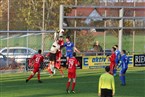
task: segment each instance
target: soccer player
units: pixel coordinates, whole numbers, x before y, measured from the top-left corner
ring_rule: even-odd
[[[69,93],[70,93],[69,89],[71,81],[72,80],[73,81],[72,84],[72,88],[71,92],[74,93],[75,93],[74,89],[76,84],[76,68],[79,64],[78,60],[74,57],[76,57],[76,53],[73,53],[73,57],[69,58],[68,61],[68,80],[66,88],[66,92]]]
[[[63,37],[62,39],[64,30],[62,28],[61,30],[54,33],[54,41],[55,41],[52,46],[50,52],[49,59],[50,57],[50,63],[48,67],[48,71],[50,74],[50,76],[54,76],[52,75],[56,73],[56,72],[55,68],[59,70],[63,78],[64,76],[63,71],[61,69],[61,60],[62,54],[61,50],[64,44]]]
[[[115,61],[116,65],[114,69],[114,76],[116,76],[117,71],[117,67],[120,61],[121,57],[121,53],[118,48],[118,45],[114,45],[114,47],[117,49],[115,51],[116,57]]]
[[[64,76],[64,74],[61,68],[61,62],[62,52],[62,48],[64,44],[63,36],[59,36],[58,44],[60,45],[60,50],[57,51],[56,56],[55,68],[58,70],[59,70],[59,71],[63,78]]]
[[[36,73],[37,72],[38,72],[37,76],[38,78],[38,82],[41,83],[43,82],[40,80],[40,70],[39,70],[41,66],[41,65],[43,62],[44,58],[41,54],[42,51],[40,50],[38,50],[38,54],[36,54],[31,58],[31,62],[34,61],[34,65],[33,66],[34,68],[32,73],[26,80],[26,84]]]
[[[62,56],[62,49],[64,45],[64,43],[63,36],[59,36],[58,44],[60,45],[60,50],[58,50],[56,56],[58,61],[59,60],[60,60]]]
[[[108,67],[107,65],[105,68],[106,73],[102,74],[99,79],[98,95],[98,96],[103,97],[113,97],[115,93],[115,83],[114,78],[110,73],[109,75],[110,69],[109,65]]]
[[[121,67],[120,74],[121,85],[124,86],[126,85],[125,74],[128,68],[128,65],[129,61],[127,56],[126,55],[126,51],[124,50],[122,50],[121,55],[122,55],[121,58],[121,62],[119,66],[118,67],[118,68]]]
[[[68,59],[72,57],[73,57],[73,52],[76,51],[80,53],[80,51],[75,47],[73,42],[70,41],[70,37],[68,37],[70,36],[66,37],[66,43],[64,43],[64,47],[66,47],[66,52],[67,62],[68,64]]]
[[[112,53],[110,57],[109,56],[110,62],[110,72],[113,76],[114,73],[113,73],[115,66],[116,63],[115,62],[116,57],[115,52],[116,48],[112,47],[111,52],[112,50]]]
[[[53,76],[53,73],[55,73],[55,68],[54,68],[56,60],[56,54],[59,49],[60,51],[60,44],[59,46],[58,41],[55,41],[52,45],[50,50],[49,61],[50,61],[48,67],[48,71],[50,74],[50,76]]]

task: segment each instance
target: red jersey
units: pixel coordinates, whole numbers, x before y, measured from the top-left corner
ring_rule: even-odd
[[[44,57],[40,54],[35,54],[32,58],[33,61],[34,59],[34,65],[38,67],[40,67],[40,65],[43,61]]]
[[[56,55],[56,59],[58,59],[62,57],[62,51],[61,50],[63,46],[64,44],[64,40],[59,40],[58,43],[60,46],[60,50],[58,51],[57,51]]]
[[[111,64],[110,62],[110,64],[115,65],[116,54],[114,53],[112,53],[110,59]]]
[[[76,72],[76,68],[79,64],[79,63],[75,57],[71,57],[73,58],[69,58],[68,61],[68,72]]]
[[[58,43],[60,46],[61,49],[64,44],[64,40],[59,40]]]

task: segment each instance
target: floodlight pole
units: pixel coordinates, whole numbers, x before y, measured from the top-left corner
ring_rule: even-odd
[[[106,46],[106,33],[107,31],[105,29],[104,34],[104,49],[103,47],[104,51],[103,53],[104,53],[105,56],[106,50],[105,52]],[[107,25],[107,23],[105,19],[104,26],[105,28]],[[105,8],[105,18],[107,16],[107,12]],[[107,6],[107,1],[105,1],[105,6]]]
[[[74,34],[74,46],[76,46],[76,37],[77,31],[75,29]],[[75,20],[74,25],[75,28],[77,26],[77,22],[75,18]],[[77,16],[77,7],[75,10],[75,17]],[[77,0],[75,0],[75,6],[77,6],[77,2],[78,4]]]
[[[63,21],[64,11],[64,7],[65,6],[61,5],[60,6],[59,19],[59,29],[63,29]]]
[[[133,32],[133,45],[132,50],[134,55],[135,47],[135,29]],[[136,17],[136,11],[134,9],[133,16]],[[133,27],[135,27],[135,20],[133,20]],[[134,1],[134,8],[136,5],[136,1]]]
[[[42,54],[44,51],[44,44],[45,32],[44,34],[45,30],[45,2],[47,1],[43,0],[43,14],[42,27],[42,40],[41,38],[42,41],[41,46]]]
[[[122,48],[122,43],[123,31],[123,20],[122,16],[123,18],[124,8],[121,8],[119,12],[119,17],[121,17],[121,19],[119,21],[119,27],[121,27],[121,29],[119,29],[119,49],[121,52]]]
[[[7,7],[8,5],[7,10],[7,32],[8,30],[7,34],[7,38],[9,38],[9,34],[10,24],[10,20],[9,22],[10,18],[10,4],[9,0],[7,0]],[[9,39],[7,39],[7,56],[8,58],[9,48]],[[7,60],[7,64],[8,66],[8,62]]]

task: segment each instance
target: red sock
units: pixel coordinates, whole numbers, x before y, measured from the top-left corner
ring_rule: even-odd
[[[40,80],[40,73],[38,73],[37,76],[38,80]]]
[[[76,84],[74,81],[72,84],[72,90],[73,92]]]
[[[63,75],[64,75],[63,71],[61,70],[59,70],[60,74]]]
[[[29,81],[33,76],[34,75],[30,75],[28,78]]]
[[[52,74],[52,72],[50,68],[48,66],[48,70],[49,74]]]
[[[70,86],[70,82],[67,82],[67,90],[68,90]]]

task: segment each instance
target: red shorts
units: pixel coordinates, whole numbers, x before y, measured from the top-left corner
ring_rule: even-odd
[[[38,66],[34,66],[33,73],[39,72],[39,67]]]
[[[57,60],[62,57],[62,55],[61,51],[58,51],[56,54],[56,60]]]
[[[76,78],[76,72],[68,72],[68,78]]]

